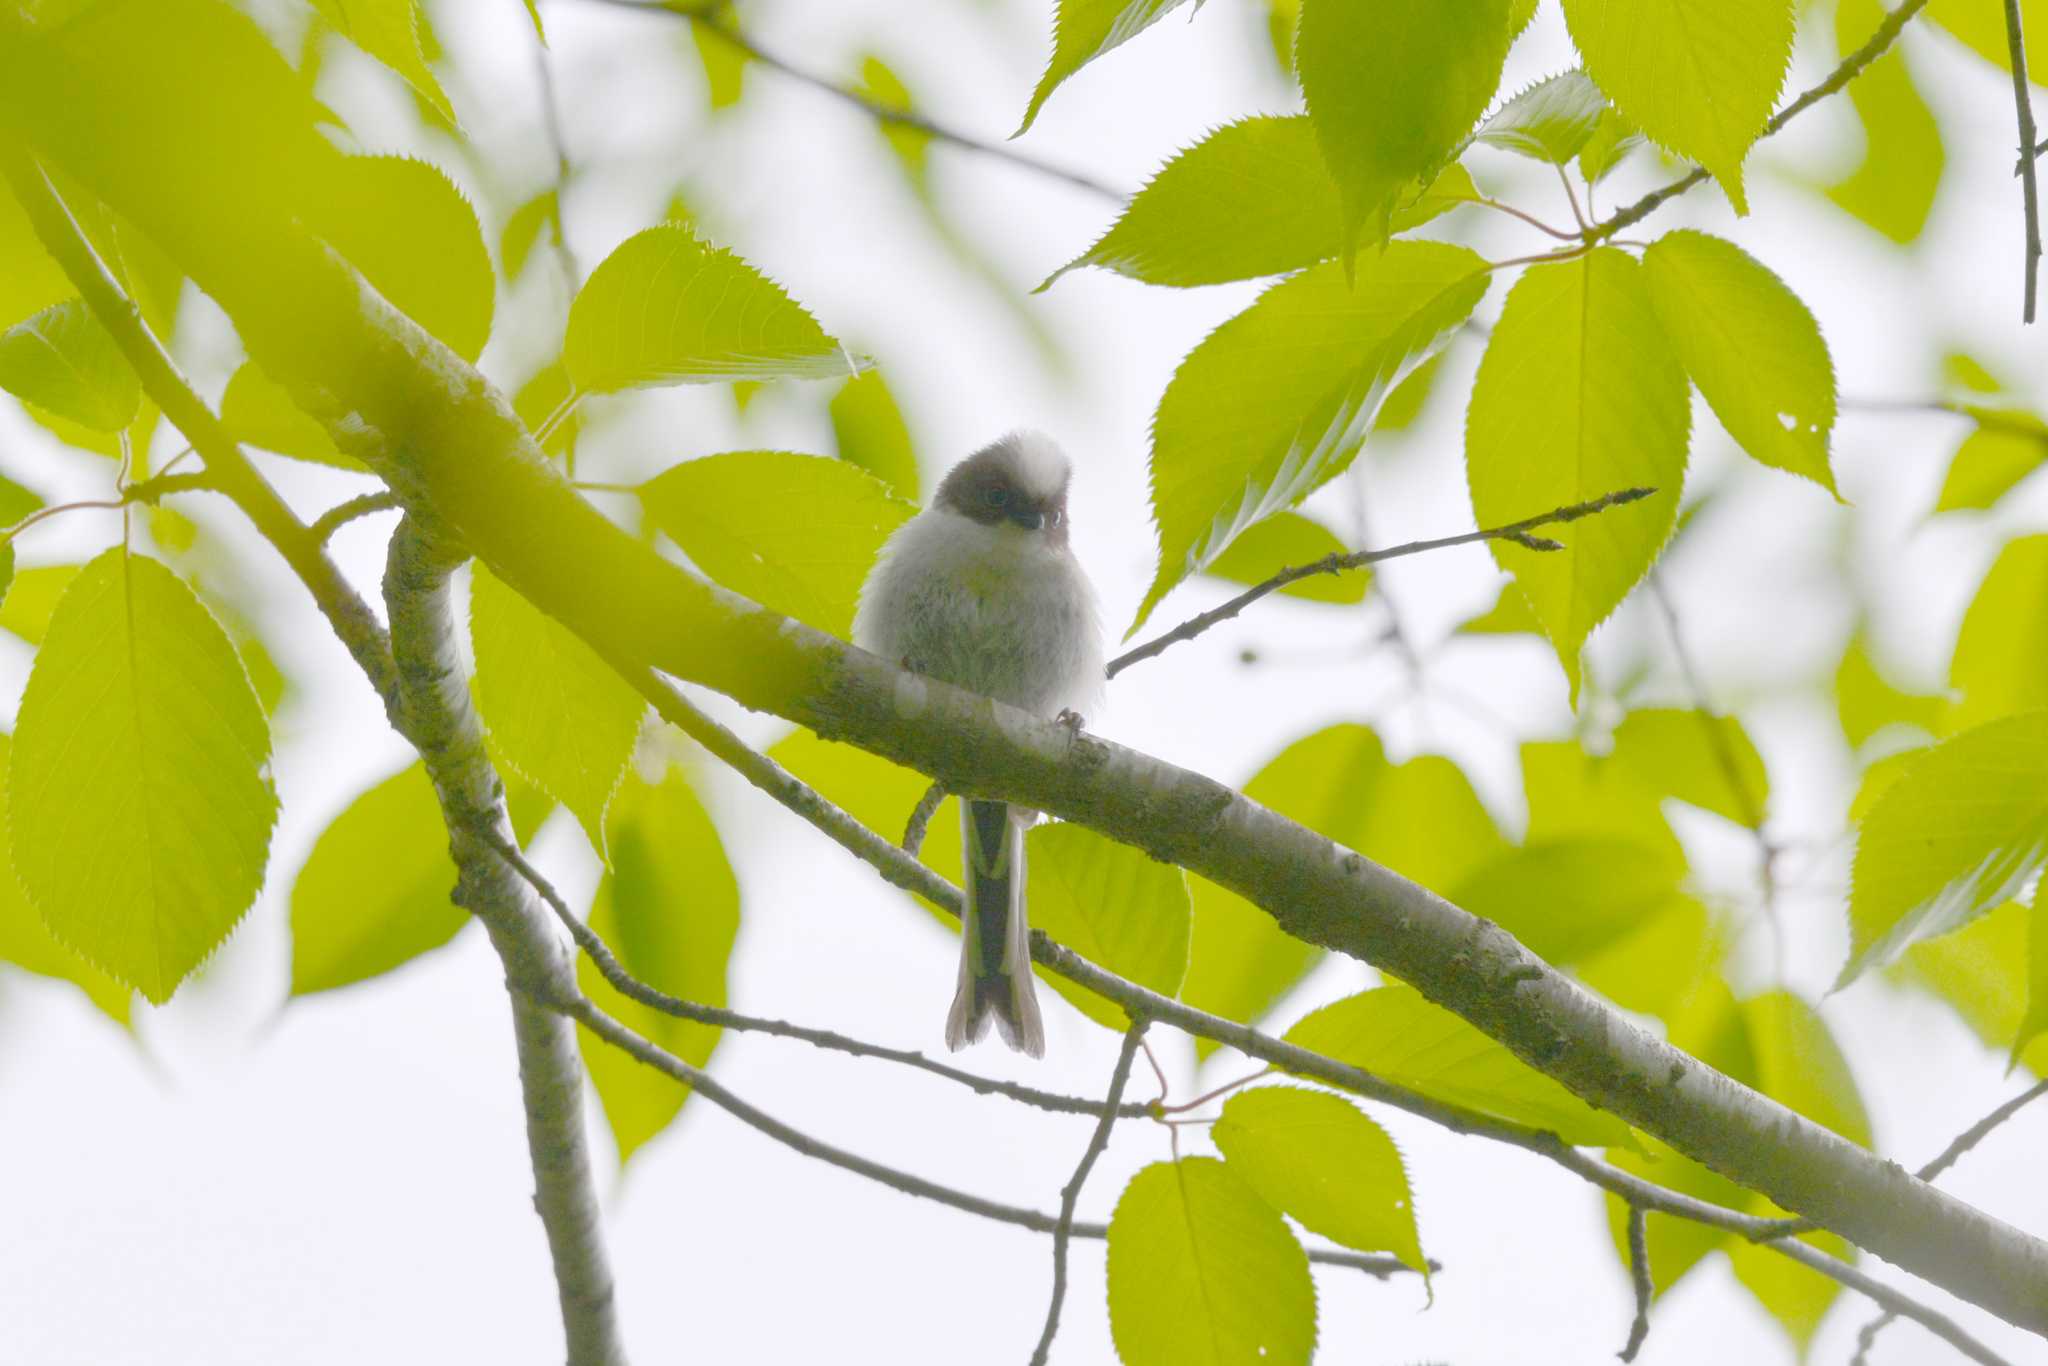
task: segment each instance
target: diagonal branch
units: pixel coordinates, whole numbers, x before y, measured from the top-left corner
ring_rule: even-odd
[[[2019,171],[2023,189],[2025,243],[2023,321],[2029,325],[2035,320],[2039,263],[2042,255],[2036,160],[2029,152],[2037,143],[2027,66],[2023,21],[2020,0],[2004,0],[2010,66],[2014,91],[2020,150]]]
[[[1031,1358],[1031,1366],[1045,1366],[1057,1330],[1067,1282],[1067,1248],[1074,1224],[1074,1215],[1080,1192],[1095,1162],[1107,1146],[1112,1126],[1147,1024],[1143,1018],[1137,1018],[1126,1031],[1099,1122],[1069,1182],[1063,1187],[1060,1212],[1053,1236],[1053,1284],[1046,1320]]]
[[[1491,540],[1506,540],[1536,551],[1554,551],[1564,548],[1556,541],[1531,534],[1539,528],[1572,522],[1653,495],[1655,488],[1639,487],[1620,490],[1586,502],[1565,506],[1514,523],[1437,539],[1413,541],[1389,548],[1328,555],[1312,563],[1286,568],[1216,608],[1192,618],[1160,636],[1115,658],[1105,670],[1110,679],[1127,669],[1240,614],[1247,607],[1266,596],[1297,581],[1321,574],[1334,574],[1398,558]]]

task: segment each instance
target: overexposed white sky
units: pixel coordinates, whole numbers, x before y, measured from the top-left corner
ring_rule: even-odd
[[[316,834],[360,790],[405,762],[363,682],[268,551],[218,507],[195,507],[235,548],[245,602],[298,687],[274,725],[283,809],[264,897],[204,972],[126,1037],[66,987],[0,967],[0,1363],[40,1366],[559,1360],[560,1328],[526,1157],[501,971],[477,932],[381,981],[288,1005],[286,893]],[[1120,632],[1152,572],[1144,466],[1150,413],[1180,357],[1259,287],[1163,291],[1090,270],[1021,297],[1111,221],[1110,205],[1051,180],[940,146],[930,156],[941,211],[991,266],[977,271],[935,234],[868,119],[823,94],[755,69],[739,110],[708,117],[681,24],[579,0],[545,0],[569,153],[582,172],[567,207],[585,269],[683,189],[708,231],[785,284],[836,335],[878,358],[907,415],[928,475],[1009,426],[1044,427],[1076,457],[1076,543]],[[1845,509],[1808,484],[1743,463],[1700,406],[1692,484],[1724,493],[1662,569],[1717,704],[1739,709],[1771,768],[1775,832],[1794,845],[1785,980],[1816,1000],[1841,962],[1848,846],[1837,838],[1854,773],[1824,699],[1791,693],[1831,667],[1862,600],[1898,680],[1938,688],[1961,611],[2005,534],[2048,526],[2048,483],[2037,478],[1994,516],[1923,521],[1962,425],[1952,417],[1845,414],[1835,444]],[[1045,1310],[1049,1240],[921,1202],[793,1155],[696,1100],[621,1176],[591,1106],[625,1332],[638,1362],[1023,1361]],[[1385,616],[1278,600],[1119,680],[1095,729],[1178,763],[1240,781],[1285,744],[1336,720],[1371,721],[1397,757],[1429,749],[1458,757],[1507,829],[1523,821],[1513,743],[1571,733],[1561,673],[1530,639],[1441,642],[1499,581],[1477,548],[1390,565],[1384,583],[1430,663],[1419,699],[1390,651],[1367,652]],[[2018,326],[2020,221],[2007,79],[1917,25],[1906,48],[1942,119],[1950,167],[1927,235],[1910,254],[1889,247],[1798,183],[1855,163],[1854,125],[1827,107],[1753,155],[1749,221],[1704,187],[1653,220],[1732,235],[1785,278],[1817,314],[1847,396],[1931,395],[1940,351],[1959,342],[2033,394],[2045,344]],[[1608,1359],[1624,1339],[1632,1306],[1595,1193],[1538,1159],[1376,1111],[1408,1156],[1425,1250],[1445,1265],[1430,1306],[1419,1284],[1318,1269],[1322,1361],[1561,1363]],[[862,867],[750,788],[705,775],[745,898],[730,984],[734,1005],[901,1046],[939,1050],[955,941]],[[795,1044],[728,1036],[713,1067],[746,1098],[837,1144],[991,1197],[1053,1209],[1089,1127]],[[1241,114],[1292,110],[1253,0],[1209,0],[1083,71],[1054,96],[1021,148],[1133,189],[1172,152]],[[1012,129],[1048,50],[1049,0],[749,0],[742,17],[765,45],[810,69],[852,77],[866,52],[883,55],[939,121],[998,141]],[[436,156],[485,203],[486,232],[548,179],[530,30],[519,0],[443,0],[434,11],[453,63],[443,80],[493,177],[454,164],[382,70],[337,54],[320,90],[371,147]],[[1871,978],[1820,1005],[1855,1068],[1883,1152],[1913,1166],[2017,1087],[1944,1007]],[[593,403],[580,473],[629,480],[690,456],[743,447],[830,451],[820,392],[774,385],[742,417],[717,387]],[[1385,542],[1469,528],[1459,432],[1478,342],[1461,339],[1419,428],[1381,444],[1311,506],[1347,539]],[[1656,1307],[1645,1363],[1789,1362],[1792,1349],[1716,1256]],[[2021,1227],[2048,1233],[2045,1108],[2014,1120],[1943,1183]],[[1117,1042],[1047,994],[1049,1055],[1039,1064],[984,1046],[967,1064],[1073,1093],[1105,1085]],[[547,356],[542,322],[566,302],[547,262],[502,306],[485,368],[510,387]],[[64,454],[11,408],[0,413],[0,469],[51,496],[94,496],[108,467]],[[1649,669],[1648,697],[1685,700],[1653,615],[1634,599],[1593,642],[1601,678]],[[1101,1243],[1079,1243],[1055,1362],[1110,1362]],[[1131,1173],[1168,1155],[1163,1130],[1124,1125],[1088,1185],[1081,1214],[1102,1219]],[[180,357],[214,395],[239,357],[219,313],[189,296]],[[1682,822],[1708,890],[1745,890],[1750,845],[1706,816]],[[24,563],[82,560],[118,532],[111,519],[78,513],[24,541]],[[537,851],[567,892],[587,898],[597,867],[575,824],[558,812]],[[1483,186],[1561,215],[1543,168],[1481,150],[1471,164]],[[1510,87],[1571,64],[1560,15],[1550,4],[1510,58]],[[361,487],[345,475],[268,460],[280,488],[308,515]],[[1515,224],[1465,211],[1436,225],[1496,257],[1538,249]],[[389,518],[353,525],[337,542],[346,571],[373,597]],[[1814,1344],[1816,1361],[1844,1361],[1870,1307],[1844,1294]],[[1227,1056],[1196,1078],[1190,1049],[1154,1031],[1180,1098],[1235,1073]],[[2014,1361],[2048,1361],[2042,1343],[1963,1306],[1957,1316]],[[1371,981],[1356,963],[1321,968],[1281,1016]],[[1920,1329],[1894,1326],[1873,1362],[1945,1360]],[[1833,58],[1816,14],[1789,84],[1804,89]],[[1774,967],[1761,934],[1742,942],[1738,982],[1770,986]],[[0,637],[0,699],[18,700],[29,651]],[[1608,205],[1661,177],[1641,154],[1602,193]],[[1221,598],[1207,581],[1169,599],[1162,624]],[[780,723],[739,718],[765,744]]]

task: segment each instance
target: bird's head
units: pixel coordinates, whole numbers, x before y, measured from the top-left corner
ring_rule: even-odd
[[[1050,544],[1065,546],[1068,534],[1067,500],[1071,471],[1068,459],[1052,439],[1034,431],[1012,432],[962,460],[943,479],[935,497],[936,506],[992,528],[1008,527],[1044,537]]]

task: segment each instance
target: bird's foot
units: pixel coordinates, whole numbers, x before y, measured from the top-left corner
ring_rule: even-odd
[[[1063,709],[1055,719],[1056,723],[1065,727],[1075,735],[1079,735],[1085,727],[1085,718],[1079,713],[1071,709]]]

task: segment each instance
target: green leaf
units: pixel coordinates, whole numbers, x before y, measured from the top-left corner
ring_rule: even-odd
[[[1288,746],[1244,786],[1248,797],[1439,892],[1447,892],[1506,845],[1460,769],[1440,756],[1419,756],[1397,766],[1389,764],[1375,734],[1363,725],[1343,724],[1318,731]],[[1312,967],[1323,951],[1282,932],[1267,911],[1212,883],[1196,877],[1190,882],[1195,914],[1193,952],[1182,996],[1191,1006],[1249,1023],[1266,1014]]]
[[[1917,239],[1927,222],[1946,162],[1939,125],[1913,81],[1901,44],[1885,54],[1850,81],[1846,92],[1861,123],[1864,136],[1864,155],[1854,171],[1825,190],[1836,205],[1901,246]],[[1833,24],[1839,51],[1847,53],[1861,46],[1884,20],[1885,10],[1874,0],[1838,0]]]
[[[1245,530],[1204,571],[1214,577],[1249,586],[1261,583],[1282,569],[1314,563],[1329,556],[1346,554],[1348,549],[1323,525],[1299,513],[1281,511]],[[1278,590],[1282,594],[1324,603],[1351,605],[1363,601],[1372,575],[1369,567],[1328,574],[1318,574],[1298,580]]]
[[[1746,826],[1761,827],[1770,792],[1763,762],[1738,719],[1679,709],[1644,709],[1629,713],[1615,732],[1613,758],[1645,787],[1661,796],[1672,796]]]
[[[1132,38],[1185,1],[1181,0],[1059,0],[1054,31],[1054,49],[1047,67],[1034,90],[1015,137],[1029,130],[1050,93],[1084,65]]]
[[[1365,1252],[1389,1252],[1426,1277],[1429,1268],[1420,1248],[1409,1181],[1401,1156],[1386,1132],[1347,1099],[1296,1086],[1264,1086],[1229,1098],[1210,1134],[1229,1165],[1268,1204],[1295,1218],[1306,1228],[1346,1247]]]
[[[1588,185],[1596,185],[1645,140],[1638,129],[1609,105],[1602,113],[1597,125],[1578,155],[1578,166]]]
[[[506,220],[500,237],[500,255],[505,276],[509,282],[520,275],[543,233],[550,230],[559,213],[559,201],[557,188],[550,186],[523,203]]]
[[[1977,425],[1965,438],[1952,460],[1933,512],[1990,509],[2025,478],[2048,462],[2048,425],[2030,413],[1971,408]]]
[[[1989,1047],[2018,1052],[2020,1062],[2037,1075],[2048,1075],[2048,1041],[2018,1042],[2018,1036],[2039,998],[2034,986],[2035,911],[2015,901],[2004,903],[1957,931],[1913,944],[1894,967],[1893,974],[1937,996],[1951,1006],[1964,1023]]]
[[[918,466],[909,431],[900,409],[879,371],[871,370],[849,379],[827,406],[839,459],[875,475],[897,497],[914,502],[921,492]]]
[[[1482,143],[1560,166],[1577,156],[1594,135],[1609,107],[1606,97],[1583,71],[1573,70],[1547,78],[1519,92],[1481,125],[1475,139]]]
[[[514,411],[531,433],[537,433],[553,417],[554,425],[540,445],[543,452],[551,456],[563,455],[573,449],[583,420],[572,404],[565,411],[563,404],[570,404],[574,396],[564,363],[558,358],[530,377],[520,388],[514,398]]]
[[[2033,905],[2026,912],[2027,961],[2027,1007],[2014,1038],[2009,1054],[2008,1070],[2018,1065],[2030,1044],[2048,1030],[2048,900],[2036,892]]]
[[[14,576],[4,600],[0,600],[0,625],[30,645],[39,645],[45,638],[54,609],[82,566],[76,565],[52,565],[19,570]]]
[[[1336,184],[1325,167],[1308,117],[1254,116],[1219,128],[1166,163],[1100,239],[1038,286],[1042,291],[1067,272],[1092,264],[1158,286],[1196,286],[1283,273],[1335,257],[1342,250],[1342,204]],[[1452,164],[1430,186],[1408,183],[1394,212],[1393,231],[1404,231],[1472,199],[1477,193],[1463,167]]]
[[[74,296],[77,291],[59,265],[48,254],[21,207],[8,190],[0,186],[0,259],[8,262],[8,269],[0,272],[0,327],[8,327]]]
[[[0,334],[0,387],[22,399],[95,431],[119,432],[135,418],[141,402],[141,383],[113,339],[80,299],[74,298],[39,312]]]
[[[633,750],[646,703],[586,643],[477,564],[471,585],[471,615],[477,702],[496,751],[515,771],[570,809],[584,829],[601,860],[609,861],[605,814]]]
[[[1296,66],[1320,148],[1342,195],[1345,243],[1356,243],[1362,231],[1375,242],[1388,234],[1393,206],[1403,187],[1447,162],[1496,95],[1509,42],[1509,0],[1442,0],[1425,4],[1362,4],[1352,0],[1304,0],[1297,39]]]
[[[824,378],[852,375],[861,367],[778,286],[731,252],[709,246],[680,224],[662,224],[629,237],[594,270],[571,306],[564,356],[568,374],[578,392],[608,392],[636,386],[726,381],[738,378]]]
[[[310,0],[323,19],[361,49],[404,79],[448,125],[456,123],[452,107],[428,64],[422,38],[418,0]]]
[[[1626,1123],[1587,1104],[1557,1082],[1529,1067],[1505,1048],[1451,1012],[1433,1004],[1407,985],[1389,985],[1349,996],[1311,1013],[1285,1033],[1287,1041],[1356,1066],[1395,1084],[1488,1115],[1552,1132],[1569,1144],[1628,1146],[1635,1142]]]
[[[323,187],[325,194],[313,211],[319,217],[322,232],[386,299],[467,360],[476,361],[489,337],[497,281],[474,209],[445,173],[430,163],[400,156],[349,156]]]
[[[927,187],[927,161],[932,135],[911,122],[886,118],[877,120],[876,127],[901,165],[914,192],[923,197]],[[862,61],[859,91],[881,109],[907,114],[916,112],[910,91],[898,75],[880,58],[870,55]]]
[[[1845,986],[1870,965],[1886,963],[1910,942],[1947,932],[2016,894],[2048,861],[2048,710],[1981,725],[1924,752],[1877,800],[1859,826],[1849,907],[1852,949],[1835,987]]]
[[[23,695],[9,781],[11,831],[19,880],[57,938],[112,976],[161,1005],[234,927],[262,884],[277,802],[268,771],[271,741],[263,712],[230,640],[188,587],[160,563],[116,547],[84,566],[58,604]]]
[[[1547,962],[1564,966],[1592,956],[1641,927],[1680,898],[1679,880],[1685,870],[1662,850],[1622,840],[1586,838],[1534,844],[1506,851],[1453,891],[1451,901],[1473,914],[1494,921]]]
[[[1146,1166],[1132,1180],[1119,1199],[1108,1229],[1107,1278],[1112,1338],[1122,1366],[1287,1366],[1310,1361],[1316,1338],[1316,1295],[1306,1256],[1280,1216],[1224,1163],[1207,1157]]]
[[[853,465],[827,457],[771,451],[745,451],[709,456],[680,463],[641,486],[641,498],[652,520],[712,579],[739,594],[843,639],[849,635],[860,589],[884,542],[916,509],[892,496],[881,481]]]
[[[736,106],[743,94],[748,55],[708,25],[689,23],[687,28],[704,73],[708,106],[714,112]],[[729,26],[735,19],[733,6],[719,3],[711,8],[711,17]]]
[[[1701,902],[1681,895],[1650,914],[1627,933],[1573,965],[1580,980],[1622,1008],[1672,1021],[1716,973],[1727,949],[1726,936]]]
[[[1949,672],[1950,687],[1962,695],[1944,719],[1947,730],[1960,730],[2001,717],[2048,706],[2048,671],[2041,666],[2048,657],[2048,534],[2019,538],[2005,546],[1985,577],[1964,617]]]
[[[1944,698],[1906,693],[1886,680],[1872,659],[1868,637],[1860,628],[1848,643],[1834,679],[1839,718],[1851,747],[1860,747],[1875,734],[1889,725],[1906,725],[1932,735],[1945,707]]]
[[[1738,215],[1748,212],[1741,178],[1744,159],[1770,117],[1787,73],[1795,31],[1791,0],[1637,0],[1623,5],[1602,0],[1563,0],[1567,25],[1589,73],[1623,114],[1656,143],[1703,166],[1722,185]]]
[[[1542,628],[1528,604],[1527,597],[1510,581],[1503,584],[1493,606],[1480,614],[1467,620],[1457,628],[1459,633],[1484,635],[1529,634],[1542,635]]]
[[[1482,261],[1465,248],[1403,240],[1360,262],[1352,283],[1335,262],[1313,267],[1268,289],[1253,305],[1212,332],[1181,364],[1160,402],[1153,426],[1152,501],[1161,547],[1159,570],[1132,627],[1134,632],[1170,588],[1211,564],[1243,529],[1297,502],[1348,467],[1387,393],[1426,359],[1464,322],[1487,288]]]
[[[1612,761],[1612,755],[1596,759],[1574,741],[1524,743],[1521,752],[1525,796],[1530,819],[1525,839],[1531,843],[1587,837],[1617,838],[1663,851],[1672,862],[1683,865],[1685,855],[1659,805],[1660,792],[1643,786],[1632,769]]]
[[[417,762],[360,793],[322,832],[292,886],[290,904],[292,938],[291,995],[300,997],[377,977],[450,940],[467,923],[467,914],[450,901],[458,874],[448,851],[449,836],[435,792],[423,766]]]
[[[611,948],[624,969],[644,984],[697,1004],[722,1007],[727,1003],[727,968],[740,920],[740,892],[716,829],[684,776],[674,771],[656,785],[630,777],[612,808],[613,869],[599,885],[589,923]],[[624,1162],[679,1114],[689,1088],[579,1030],[582,1056]],[[578,981],[585,994],[608,1013],[669,1052],[700,1068],[708,1062],[722,1031],[716,1027],[679,1019],[628,999],[607,984],[587,957],[578,957]]]
[[[1579,654],[1586,639],[1645,574],[1673,528],[1686,463],[1691,411],[1686,377],[1659,323],[1636,262],[1618,250],[1606,247],[1574,261],[1530,269],[1511,292],[1477,373],[1467,419],[1466,453],[1475,516],[1482,527],[1508,523],[1630,487],[1649,486],[1658,492],[1642,502],[1613,508],[1557,532],[1566,549],[1543,553],[1498,540],[1490,543],[1498,564],[1513,573],[1565,668],[1575,699],[1580,679]]]
[[[1828,446],[1837,408],[1834,371],[1826,344],[1810,312],[1775,274],[1730,242],[1695,231],[1678,230],[1657,239],[1643,255],[1644,275],[1659,319],[1688,372],[1729,434],[1758,462],[1807,477],[1834,493]]]
[[[12,527],[44,505],[43,499],[23,486],[0,474],[0,528]],[[12,539],[0,540],[0,606],[4,606],[5,599],[15,577],[16,563]]]
[[[795,776],[870,829],[887,832],[892,839],[901,836],[914,809],[931,784],[927,776],[849,745],[823,740],[810,731],[798,729],[771,747],[768,754]],[[931,870],[958,886],[962,875],[960,818],[956,799],[948,797],[932,816],[918,858]],[[913,897],[949,930],[957,929],[957,918]]]
[[[4,844],[0,844],[0,963],[9,963],[41,976],[67,982],[77,987],[96,1007],[125,1028],[130,1021],[132,991],[112,979],[54,937],[23,892]],[[0,734],[0,790],[4,790],[12,738]]]
[[[1170,998],[1178,994],[1188,967],[1191,914],[1187,881],[1181,870],[1078,825],[1061,822],[1029,831],[1027,847],[1030,923],[1099,966]],[[1086,1016],[1119,1032],[1130,1025],[1124,1009],[1041,969],[1040,976]]]
[[[237,441],[295,459],[361,472],[366,468],[356,459],[339,450],[323,424],[296,406],[286,390],[262,372],[254,362],[245,362],[230,378],[220,404],[220,419]]]
[[[543,46],[547,46],[547,40],[541,14],[538,5],[538,0],[524,0],[537,36],[540,40]]]
[[[1979,5],[1967,0],[1935,0],[1926,9],[1927,18],[1959,40],[1973,52],[2002,71],[2010,71],[2010,51],[2003,5]],[[2048,28],[2048,7],[2035,0],[2020,0],[2024,31],[2030,35]]]

